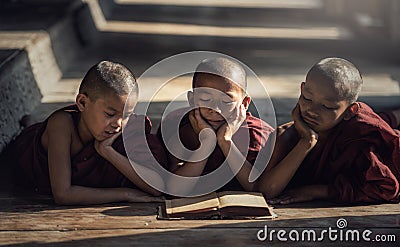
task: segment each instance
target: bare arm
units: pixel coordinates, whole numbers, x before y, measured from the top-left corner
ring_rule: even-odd
[[[117,137],[120,136],[121,132],[101,142],[95,141],[95,147],[98,153],[112,164],[126,177],[133,183],[141,189],[146,192],[152,195],[156,196],[160,196],[162,193],[154,188],[148,184],[140,177],[132,166],[128,158],[122,155],[113,148],[112,144]],[[159,188],[163,187],[163,180],[158,173],[140,164],[135,164],[138,170],[139,168],[144,173],[146,173],[146,177],[151,178],[152,183],[156,183]]]
[[[185,177],[196,177],[201,176],[206,166],[208,159],[208,157],[200,161],[195,162],[191,162],[187,161],[185,162],[178,159],[174,156],[170,155],[169,159],[171,163],[171,170],[174,174]],[[182,184],[181,180],[170,178],[167,185],[170,191],[173,191],[183,193],[187,192],[193,189],[197,182],[193,182],[189,184]],[[210,147],[213,145],[209,145],[203,144],[206,146]],[[174,146],[174,143],[169,144]],[[193,160],[192,157],[188,160]],[[197,161],[198,157],[195,157]],[[208,150],[211,152],[213,150]]]
[[[217,136],[218,144],[227,160],[228,164],[233,172],[239,171],[235,176],[243,188],[247,191],[254,191],[256,182],[249,182],[249,176],[252,169],[252,166],[236,146],[232,139],[233,134],[238,130],[243,122],[246,118],[246,110],[241,103],[236,110],[228,120],[230,123],[228,126],[227,122],[218,129]]]
[[[191,111],[189,117],[192,126],[195,133],[194,136],[190,135],[190,138],[199,138],[200,140],[201,150],[194,153],[188,160],[182,161],[178,159],[173,155],[169,154],[170,165],[170,169],[174,174],[179,175],[185,177],[196,177],[201,176],[204,170],[208,160],[208,156],[201,160],[200,159],[203,152],[208,153],[212,153],[215,147],[215,134],[211,128],[201,117],[198,109]],[[174,179],[170,179],[168,182],[168,186],[171,191],[178,191],[182,193],[185,191],[189,191],[196,185],[195,181],[194,183],[182,185],[178,180]],[[177,145],[171,142],[167,145]],[[193,140],[192,143],[199,141],[197,140]],[[199,133],[203,130],[205,131],[201,134]],[[190,161],[192,160],[198,160],[196,161]]]
[[[260,192],[264,193],[268,198],[273,198],[280,194],[286,187],[294,175],[300,165],[310,150],[310,143],[303,140],[299,140],[295,146],[281,161],[276,164],[272,164],[272,157],[270,163],[265,171],[261,177],[259,183],[259,188]],[[276,146],[283,146],[286,144],[284,142],[278,143],[278,140]],[[274,152],[279,152],[279,148],[275,148]]]
[[[176,167],[177,167],[173,172],[174,174],[185,177],[196,177],[201,176],[208,160],[209,159],[207,159],[197,162],[183,162],[178,166],[177,164]],[[167,185],[169,189],[169,191],[173,191],[181,194],[185,194],[185,192],[188,192],[193,189],[197,182],[182,184],[181,180],[177,180],[177,179],[172,178],[168,180]],[[177,160],[174,156],[173,159]]]
[[[299,111],[298,106],[296,106],[292,113],[295,129],[292,127],[290,130],[284,131],[278,137],[274,151],[269,164],[260,179],[258,187],[259,187],[259,191],[269,198],[273,198],[279,195],[286,187],[292,178],[304,159],[316,144],[319,136],[302,121]],[[287,148],[293,141],[297,141],[296,145],[289,151]],[[293,130],[300,134],[300,138],[294,136]]]
[[[272,198],[272,199],[268,201],[272,204],[288,204],[302,202],[310,201],[318,199],[329,199],[328,186],[329,185],[306,185],[308,186],[304,186],[297,188],[292,189],[288,191],[276,198]]]
[[[133,189],[123,188],[111,188],[107,189],[97,188],[93,188],[71,185],[71,162],[70,158],[71,152],[72,135],[74,128],[72,120],[69,115],[60,112],[55,114],[49,119],[46,131],[47,131],[48,145],[48,159],[51,187],[54,199],[57,204],[70,205],[77,205],[96,204],[123,201],[133,201],[137,198],[140,200],[146,201],[146,197],[141,197],[144,193]]]
[[[227,159],[229,165],[234,172],[240,169],[236,176],[237,179],[243,188],[247,191],[255,191],[255,182],[249,182],[249,176],[252,169],[252,166],[246,159],[240,151],[236,146],[232,140],[224,140],[218,142],[221,149],[224,155]],[[239,162],[237,161],[245,161],[243,162]]]

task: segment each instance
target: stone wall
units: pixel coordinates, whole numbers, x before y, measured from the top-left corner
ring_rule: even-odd
[[[0,66],[0,135],[0,152],[16,134],[20,132],[21,128],[19,122],[23,115],[30,113],[40,102],[41,96],[40,91],[32,71],[31,65],[26,51],[22,50],[16,51]]]

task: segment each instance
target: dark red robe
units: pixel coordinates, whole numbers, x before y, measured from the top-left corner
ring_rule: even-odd
[[[269,136],[274,130],[269,124],[258,118],[252,116],[250,112],[247,112],[245,121],[233,137],[233,141],[242,154],[246,156],[247,161],[253,165],[259,152],[266,143]],[[186,114],[182,119],[179,126],[180,139],[186,148],[192,150],[196,150],[200,143],[199,143],[198,138],[193,129],[190,123],[189,114]],[[219,167],[224,162],[225,156],[217,144],[214,150],[209,157],[202,175],[210,173]],[[219,190],[244,190],[235,176],[231,181]],[[162,123],[165,124],[171,119],[179,117],[183,111],[187,111],[187,108],[183,108],[170,113]],[[249,137],[248,146],[243,145],[243,142],[239,141]],[[158,131],[159,138],[162,138],[161,131],[161,125]],[[166,140],[168,140],[169,136],[165,136]],[[168,153],[167,148],[166,151]]]
[[[288,188],[298,187],[303,185],[322,184],[328,185],[329,191],[329,195],[337,201],[342,202],[399,202],[400,158],[400,132],[391,128],[387,123],[367,105],[363,103],[359,103],[360,108],[357,114],[349,120],[344,120],[332,129],[327,139],[317,143],[317,144],[304,160],[288,186]]]
[[[382,119],[386,121],[389,125],[390,126],[394,129],[398,128],[399,126],[397,122],[397,120],[394,114],[390,111],[385,111],[387,112],[380,112],[379,115]]]
[[[41,143],[41,137],[47,125],[47,119],[44,122],[38,123],[27,128],[21,133],[13,143],[11,148],[11,156],[15,163],[17,180],[20,184],[32,186],[37,191],[44,193],[51,193],[47,153],[44,149]],[[97,153],[92,142],[81,150],[78,154],[71,158],[71,169],[72,175],[71,180],[71,184],[89,187],[129,187],[136,188],[133,184],[109,162]],[[145,122],[145,134],[149,145],[154,155],[160,163],[166,164],[166,157],[162,145],[154,135],[150,134],[151,127],[151,123],[148,118],[143,116],[131,115],[130,122],[141,121]],[[149,154],[142,147],[144,144],[143,140],[138,140],[136,145],[130,146],[130,152],[135,152],[135,160],[145,165]],[[75,104],[58,110],[67,112],[72,115],[76,126],[78,122],[80,113]],[[120,153],[126,156],[122,135],[113,142],[113,147]]]

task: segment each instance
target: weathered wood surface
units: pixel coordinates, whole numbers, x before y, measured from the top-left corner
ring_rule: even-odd
[[[17,195],[3,191],[0,195],[0,245],[36,245],[51,246],[55,245],[92,246],[111,246],[118,245],[141,246],[178,246],[182,245],[203,246],[234,246],[273,245],[282,246],[288,243],[278,241],[275,236],[273,243],[268,241],[262,242],[257,239],[257,233],[267,225],[269,229],[284,229],[288,231],[293,230],[312,229],[319,231],[331,227],[336,229],[337,220],[343,217],[347,222],[347,229],[371,230],[375,234],[390,234],[396,236],[398,242],[386,242],[383,246],[396,246],[400,240],[400,204],[390,204],[345,206],[323,202],[308,203],[285,206],[277,206],[274,211],[280,216],[274,220],[199,220],[171,221],[156,219],[156,211],[157,203],[123,203],[76,207],[56,206],[49,197],[26,194]],[[372,246],[370,242],[332,242],[327,238],[322,242],[293,242],[289,245],[299,244],[305,246],[327,245],[354,246]],[[373,246],[377,246],[376,241]]]

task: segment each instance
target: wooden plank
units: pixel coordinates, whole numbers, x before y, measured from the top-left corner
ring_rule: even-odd
[[[32,245],[55,246],[118,246],[122,245],[137,246],[206,246],[241,246],[267,246],[272,243],[275,246],[287,246],[296,242],[279,241],[276,236],[272,236],[272,242],[268,239],[261,241],[257,238],[257,232],[263,229],[242,228],[238,229],[227,226],[225,228],[215,229],[205,229],[201,228],[189,229],[171,229],[167,230],[159,229],[142,229],[120,230],[92,230],[70,231],[4,231],[0,232],[0,245],[6,245],[10,246],[24,244]],[[302,241],[298,241],[303,246],[354,246],[355,243],[358,246],[380,246],[375,242],[369,242],[361,241],[357,244],[352,241],[339,241],[339,237],[336,241],[331,241],[326,234],[322,242]],[[393,235],[399,238],[400,229],[387,229],[369,228],[372,232],[371,237],[377,234]],[[395,242],[386,242],[383,246],[394,246]],[[310,229],[295,229],[299,232]],[[319,234],[321,229],[317,229],[315,233]]]
[[[137,203],[135,204],[107,205],[87,207],[60,207],[49,205],[17,205],[13,207],[4,208],[0,209],[0,219],[1,221],[0,230],[65,230],[88,229],[151,229],[156,228],[160,229],[177,228],[210,227],[218,228],[222,224],[232,224],[236,227],[262,227],[267,221],[271,226],[280,227],[308,227],[311,225],[315,227],[323,227],[336,225],[336,221],[340,218],[344,218],[349,221],[350,225],[356,227],[369,226],[380,227],[399,227],[400,216],[400,206],[397,204],[386,204],[366,206],[340,207],[312,207],[308,204],[301,205],[301,204],[277,208],[275,210],[279,217],[275,220],[267,220],[263,221],[257,220],[250,221],[236,220],[196,220],[174,221],[156,220],[156,211],[157,203]]]
[[[340,217],[345,219],[351,227],[384,227],[399,228],[399,218],[398,214],[392,214],[376,216],[348,216],[335,217],[313,218],[293,219],[269,221],[265,220],[255,221],[217,220],[159,221],[153,216],[115,217],[98,214],[52,214],[36,213],[30,214],[26,214],[10,214],[6,216],[1,216],[1,231],[12,230],[16,230],[20,231],[27,230],[34,230],[38,231],[51,230],[63,231],[68,230],[103,229],[159,229],[182,228],[204,227],[215,228],[224,227],[224,224],[229,224],[233,227],[237,227],[258,228],[267,223],[274,227],[324,227],[335,226]]]

